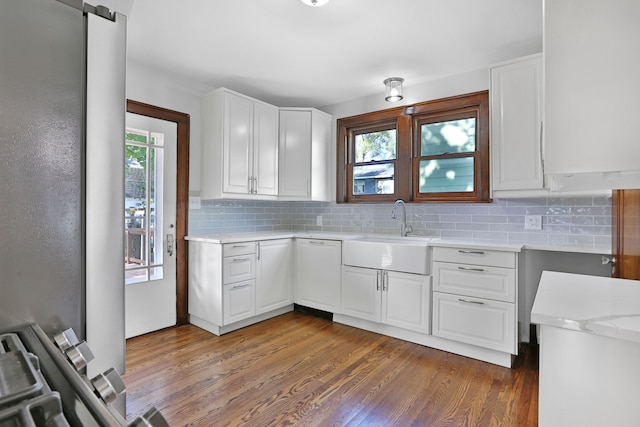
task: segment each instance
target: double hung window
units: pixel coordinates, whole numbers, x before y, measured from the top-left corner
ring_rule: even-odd
[[[488,95],[487,91],[424,103],[338,120],[338,202],[381,202],[401,198],[407,201],[450,201],[483,202],[489,201]]]

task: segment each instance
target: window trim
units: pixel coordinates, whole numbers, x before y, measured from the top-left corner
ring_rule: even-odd
[[[378,111],[340,119],[337,122],[337,160],[336,199],[337,203],[378,203],[402,199],[408,202],[461,202],[480,203],[491,202],[489,185],[490,181],[489,166],[489,101],[488,90],[467,94]],[[474,192],[428,193],[419,193],[418,169],[419,161],[425,158],[419,156],[419,126],[427,117],[432,118],[443,117],[445,121],[457,114],[476,113],[476,152],[445,155],[450,158],[474,156]],[[361,129],[372,129],[385,123],[391,123],[395,120],[397,148],[394,172],[394,194],[353,195],[353,167],[351,162],[352,136]],[[438,156],[426,156],[431,158],[435,157],[446,158]]]

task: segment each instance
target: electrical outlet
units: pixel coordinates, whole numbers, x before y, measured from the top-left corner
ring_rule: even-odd
[[[316,218],[316,226],[322,226],[322,216],[318,215]]]
[[[525,227],[524,225],[525,230],[542,230],[542,216],[540,215],[526,215],[525,218]]]
[[[189,199],[189,209],[201,209],[201,198],[198,196],[190,196]]]

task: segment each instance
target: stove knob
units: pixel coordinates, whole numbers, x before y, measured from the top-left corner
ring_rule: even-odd
[[[53,340],[59,349],[64,352],[69,348],[78,344],[79,340],[76,335],[72,328],[66,330],[58,333],[53,336]]]
[[[83,341],[78,344],[66,350],[66,355],[68,359],[78,371],[85,367],[90,361],[94,359],[94,355],[86,342]]]
[[[117,371],[113,368],[110,369],[94,377],[91,381],[98,395],[104,402],[108,404],[112,402],[121,394],[126,390],[125,385]]]
[[[144,415],[137,418],[130,424],[129,423],[129,427],[170,427],[168,423],[159,411],[154,407],[147,411]]]

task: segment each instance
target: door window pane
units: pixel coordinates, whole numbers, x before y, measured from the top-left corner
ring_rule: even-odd
[[[421,156],[426,156],[470,152],[476,151],[476,118],[463,119],[425,124],[422,125],[420,130],[421,142]]]
[[[378,194],[394,194],[394,164],[390,163],[358,166],[354,166],[353,171],[353,195]]]
[[[127,129],[125,136],[125,210],[124,214],[125,264],[125,283],[130,284],[162,278],[163,249],[162,244],[163,160],[164,160],[163,139],[164,135],[141,130]]]
[[[423,160],[419,161],[419,193],[425,193],[469,192],[474,192],[474,157],[462,157],[460,158],[454,158]]]

